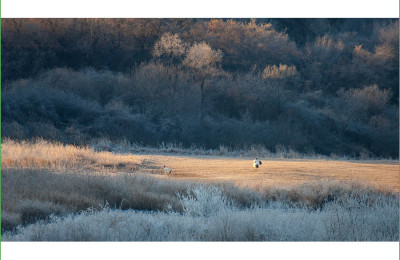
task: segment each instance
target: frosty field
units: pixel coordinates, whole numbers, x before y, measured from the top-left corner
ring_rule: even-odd
[[[42,141],[24,142],[4,140],[1,147],[2,173],[2,241],[212,241],[398,241],[399,217],[399,168],[397,161],[350,161],[260,158],[264,163],[258,169],[252,168],[252,158],[214,156],[153,155],[119,154],[108,152],[99,152],[87,147],[78,147]],[[171,169],[172,173],[168,174],[163,171],[163,164]]]

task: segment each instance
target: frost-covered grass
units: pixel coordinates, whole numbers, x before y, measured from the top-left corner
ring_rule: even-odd
[[[179,199],[183,206],[183,212],[168,211],[145,212],[141,211],[113,209],[106,207],[99,211],[91,209],[63,217],[52,217],[47,220],[19,228],[14,234],[9,232],[2,235],[3,241],[398,241],[399,217],[398,199],[385,196],[370,197],[366,195],[361,197],[346,196],[328,203],[322,209],[314,210],[304,207],[294,207],[281,202],[275,202],[265,203],[248,207],[239,207],[222,192],[219,188],[207,186],[197,186],[188,191],[187,195],[179,194]]]
[[[235,186],[231,183],[215,182],[211,193],[205,193],[198,190],[199,182],[194,180],[187,181],[168,178],[164,179],[138,172],[124,173],[74,172],[37,168],[6,168],[2,170],[1,223],[2,231],[14,230],[18,225],[28,225],[41,220],[48,220],[51,215],[63,217],[91,208],[98,211],[107,204],[113,209],[161,212],[173,211],[181,213],[185,210],[189,214],[194,216],[204,211],[203,206],[211,213],[218,208],[219,197],[223,197],[227,204],[231,204],[240,209],[249,208],[274,202],[279,202],[294,208],[307,208],[311,210],[323,209],[330,202],[337,200],[342,200],[348,196],[357,199],[361,199],[367,196],[371,202],[375,198],[385,197],[395,199],[397,195],[393,193],[380,191],[353,182],[317,182],[298,185],[290,188],[272,187],[257,190]],[[194,204],[195,199],[208,202],[205,204]]]
[[[207,149],[203,147],[194,145],[190,147],[185,147],[181,144],[173,143],[162,143],[156,146],[145,146],[139,143],[133,143],[126,140],[111,140],[107,138],[101,138],[97,139],[92,139],[89,146],[90,147],[97,151],[109,151],[121,154],[131,153],[140,154],[189,155],[223,156],[236,157],[260,157],[274,159],[301,159],[324,160],[341,160],[345,161],[350,160],[364,160],[385,161],[398,162],[398,159],[378,157],[372,157],[366,151],[358,156],[340,155],[333,153],[326,155],[319,154],[311,150],[304,152],[299,152],[291,147],[278,144],[274,148],[275,152],[260,144],[240,148],[236,147],[235,148],[222,145],[214,149]]]
[[[332,159],[336,160],[338,159],[342,160],[357,159],[356,157],[352,158],[348,156],[338,156],[333,154],[330,156],[321,155],[311,151],[307,153],[301,153],[290,147],[286,147],[282,145],[277,145],[275,148],[275,152],[273,152],[262,145],[254,145],[244,148],[234,148],[221,145],[215,149],[209,149],[199,146],[193,145],[189,148],[182,147],[182,144],[170,143],[162,143],[154,147],[146,146],[136,143],[131,143],[126,140],[118,141],[112,141],[106,138],[101,138],[92,140],[90,146],[97,151],[104,151],[104,150],[122,154],[127,153],[152,154],[166,154],[189,155],[227,156],[234,157],[253,157],[257,156],[262,157],[280,159],[286,158],[295,159],[318,159],[325,160]]]
[[[350,181],[323,181],[294,184],[290,187],[276,186],[261,186],[256,190],[220,180],[206,183],[201,177],[185,180],[144,170],[140,156],[116,154],[109,152],[96,152],[93,148],[73,146],[39,140],[35,142],[19,142],[8,140],[2,144],[1,225],[3,240],[67,240],[78,241],[99,240],[151,241],[164,240],[181,241],[258,240],[275,241],[366,240],[389,241],[398,240],[399,219],[398,192],[391,189],[379,190]],[[277,176],[276,172],[263,175],[259,176]],[[183,160],[172,156],[170,161]],[[223,175],[222,170],[218,168],[219,177]],[[361,168],[364,175],[367,168]],[[148,167],[158,167],[149,163]],[[387,174],[379,171],[375,174]],[[283,171],[291,170],[283,167]]]
[[[275,159],[301,159],[324,160],[382,160],[394,162],[399,161],[389,158],[346,156],[340,156],[333,153],[329,156],[318,154],[312,151],[306,153],[302,153],[291,148],[280,145],[275,145],[275,152],[273,152],[262,145],[254,145],[244,148],[233,148],[222,145],[215,149],[208,149],[194,145],[188,148],[181,145],[183,144],[167,143],[169,144],[162,143],[157,146],[152,147],[130,142],[126,140],[115,141],[105,138],[93,139],[88,146],[78,146],[51,141],[39,138],[30,140],[15,140],[8,138],[1,138],[2,150],[2,165],[7,166],[29,167],[30,166],[61,168],[69,168],[79,166],[88,161],[92,162],[92,166],[106,166],[118,162],[120,166],[130,166],[132,169],[138,162],[130,155],[135,154],[147,154],[151,155],[155,154],[174,155],[193,155],[241,157],[255,157]]]

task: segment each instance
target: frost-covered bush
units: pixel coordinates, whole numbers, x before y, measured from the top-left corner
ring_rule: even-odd
[[[398,232],[399,224],[398,214],[399,214],[398,200],[394,199],[390,199],[380,196],[372,198],[367,195],[358,197],[350,196],[345,196],[339,200],[328,204],[325,209],[324,223],[327,233],[327,240],[364,241],[371,239],[381,241],[387,240],[394,241],[398,240],[399,236]]]
[[[113,210],[108,207],[96,212],[92,209],[63,217],[52,216],[49,220],[18,228],[15,233],[7,232],[2,234],[2,241],[398,241],[399,235],[399,224],[398,220],[399,210],[397,198],[382,195],[373,197],[344,196],[329,203],[321,209],[315,210],[299,206],[295,206],[279,202],[267,203],[244,208],[240,208],[232,204],[226,197],[220,189],[214,187],[198,186],[188,190],[189,195],[180,194],[180,199],[184,209],[183,214],[172,211],[163,212],[159,211],[147,212],[135,210]]]
[[[188,195],[178,194],[178,196],[183,207],[183,212],[187,215],[195,217],[208,217],[217,215],[220,211],[228,209],[232,204],[219,188],[212,186],[197,186],[188,191]]]

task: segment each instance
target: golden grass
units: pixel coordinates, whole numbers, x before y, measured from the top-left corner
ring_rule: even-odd
[[[143,161],[151,160],[154,167],[162,167],[164,164],[174,172],[168,177],[172,178],[197,180],[217,182],[224,181],[230,181],[240,186],[247,186],[252,188],[261,189],[269,187],[292,187],[307,183],[325,181],[348,182],[359,182],[367,186],[371,186],[379,190],[399,192],[399,167],[398,162],[382,161],[344,161],[322,160],[264,160],[260,158],[263,163],[258,169],[252,167],[252,159],[211,157],[158,156],[143,156]],[[161,178],[167,178],[164,174]]]
[[[135,170],[150,173],[160,178],[185,179],[193,181],[216,182],[231,182],[242,187],[246,186],[260,190],[270,187],[291,187],[313,182],[324,181],[349,182],[359,182],[379,190],[399,192],[399,166],[397,161],[349,161],[289,159],[266,160],[262,158],[263,163],[258,169],[252,168],[252,158],[242,158],[207,156],[130,155],[115,154],[110,152],[99,152],[87,147],[79,147],[38,140],[34,142],[14,141],[8,139],[2,141],[1,150],[1,159],[2,167],[6,169],[15,167],[28,168],[50,168],[54,169],[87,171],[99,173],[118,173],[131,172]],[[172,169],[172,174],[165,174],[163,170],[163,164]]]
[[[17,167],[20,168],[47,168],[68,170],[74,169],[100,171],[98,170],[107,171],[120,170],[131,171],[136,169],[137,165],[141,164],[141,158],[130,155],[117,155],[107,151],[101,152],[97,152],[90,148],[58,143],[54,143],[39,139],[33,142],[21,141],[15,141],[8,139],[4,139],[1,144],[1,163],[3,168]]]
[[[43,219],[52,214],[62,215],[76,212],[91,207],[97,208],[108,203],[114,207],[125,209],[154,210],[166,210],[170,204],[176,210],[181,209],[176,192],[185,192],[188,186],[203,182],[212,183],[220,187],[226,195],[241,206],[247,206],[260,201],[280,201],[293,203],[300,202],[311,207],[320,207],[328,199],[349,193],[362,194],[376,194],[372,187],[381,191],[398,193],[399,185],[399,168],[396,162],[379,161],[369,162],[362,162],[319,160],[265,160],[259,169],[252,168],[252,158],[215,157],[211,156],[123,155],[109,152],[97,152],[87,147],[79,147],[40,140],[31,142],[4,140],[1,147],[2,179],[2,229],[13,229],[16,225],[32,223],[38,219]],[[172,169],[172,174],[166,174],[163,170],[163,164]],[[252,189],[239,189],[247,186]]]

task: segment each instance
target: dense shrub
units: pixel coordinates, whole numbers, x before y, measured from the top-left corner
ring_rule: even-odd
[[[77,214],[72,214],[62,218],[53,216],[49,222],[39,222],[35,224],[19,228],[17,232],[3,234],[2,239],[8,241],[397,241],[399,236],[398,229],[398,198],[379,196],[371,197],[367,196],[357,197],[347,194],[331,201],[321,210],[312,210],[302,207],[291,207],[286,204],[278,202],[267,204],[252,204],[250,208],[240,208],[232,204],[219,188],[201,186],[189,189],[188,193],[193,195],[179,196],[179,201],[183,206],[182,214],[175,212],[171,209],[166,212],[145,212],[129,210],[124,211],[114,210],[107,206],[100,212],[90,209]]]

